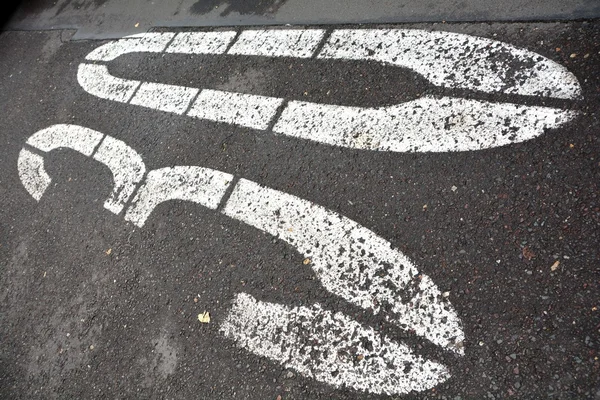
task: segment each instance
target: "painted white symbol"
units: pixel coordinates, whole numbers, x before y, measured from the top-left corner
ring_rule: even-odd
[[[115,187],[104,207],[117,215],[125,209],[124,218],[141,228],[157,205],[173,199],[192,201],[210,209],[221,209],[221,213],[277,237],[291,245],[304,257],[312,260],[311,267],[325,289],[351,303],[384,317],[389,322],[412,332],[442,349],[463,355],[464,332],[457,314],[428,276],[419,273],[411,261],[382,238],[348,218],[306,200],[242,179],[233,184],[233,175],[206,168],[194,166],[179,166],[154,170],[144,176],[145,167],[141,157],[123,142],[87,128],[71,125],[56,125],[33,134],[20,154],[18,164],[20,178],[28,192],[39,202],[52,180],[44,169],[43,155],[57,148],[69,148],[107,165],[113,174]],[[268,358],[304,375],[335,386],[391,395],[426,390],[449,378],[450,374],[446,366],[415,354],[408,346],[383,335],[340,312],[332,312],[317,304],[306,307],[291,307],[262,301],[244,293],[236,294],[231,311],[219,326],[223,334],[254,354]],[[137,193],[129,205],[128,201],[137,187]],[[230,196],[226,189],[234,184]]]
[[[263,130],[273,125],[272,132],[338,146],[369,150],[403,152],[437,152],[479,150],[525,141],[539,136],[547,129],[559,127],[576,116],[576,112],[557,108],[492,102],[464,98],[427,96],[404,103],[387,107],[358,107],[285,100],[279,98],[122,79],[111,75],[106,64],[125,54],[139,52],[194,54],[211,54],[353,60],[370,60],[415,71],[435,86],[489,93],[569,99],[581,97],[581,89],[576,77],[562,66],[538,54],[498,41],[456,33],[399,29],[337,29],[330,32],[319,29],[242,30],[236,39],[236,31],[209,32],[151,33],[131,36],[102,45],[87,55],[85,63],[79,64],[78,81],[87,92],[101,98],[198,118]]]

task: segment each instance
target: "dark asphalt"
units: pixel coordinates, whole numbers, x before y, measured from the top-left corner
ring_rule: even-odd
[[[449,366],[453,377],[430,391],[402,396],[407,399],[599,399],[600,261],[600,23],[594,22],[406,25],[401,26],[459,32],[493,38],[532,50],[564,65],[577,76],[583,88],[584,100],[560,103],[582,112],[576,120],[526,143],[475,152],[428,154],[399,154],[342,149],[303,140],[103,100],[83,92],[76,80],[77,65],[102,41],[74,41],[69,30],[0,33],[0,172],[0,399],[95,398],[244,399],[389,399],[350,390],[335,390],[235,347],[217,331],[235,293],[244,291],[264,300],[296,305],[319,302],[332,311],[340,310],[396,338],[406,335],[323,290],[299,254],[284,243],[243,224],[188,202],[170,202],[159,206],[141,229],[102,208],[112,186],[110,171],[70,150],[53,151],[45,162],[54,182],[38,204],[23,188],[17,172],[17,156],[28,136],[53,124],[78,124],[123,140],[142,155],[148,169],[177,165],[196,165],[224,171],[309,200],[348,217],[379,234],[404,253],[445,292],[462,319],[466,337],[464,358],[425,346],[416,350]],[[256,58],[133,54],[121,57],[110,65],[115,76],[292,98],[360,105],[391,104],[412,99],[432,90],[423,80],[367,62],[264,61]],[[197,315],[209,310],[214,322],[200,325]]]

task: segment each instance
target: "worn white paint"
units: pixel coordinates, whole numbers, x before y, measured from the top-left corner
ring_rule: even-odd
[[[538,54],[499,41],[457,33],[408,29],[339,29],[333,31],[318,57],[326,59],[370,60],[411,69],[435,85],[444,87],[468,89],[478,91],[573,99],[581,96],[581,88],[576,78],[565,67]]]
[[[36,201],[40,201],[40,200],[44,193],[51,183],[51,179],[44,169],[44,161],[42,156],[33,153],[26,149],[22,149],[18,158],[18,171],[22,184],[28,192]]]
[[[167,53],[192,54],[223,54],[233,39],[236,35],[236,31],[221,31],[217,32],[182,32],[177,34],[165,51]]]
[[[198,93],[200,89],[165,84],[144,82],[140,86],[138,90],[129,103],[162,111],[183,115],[192,101]]]
[[[132,80],[121,79],[113,76],[109,73],[107,67],[103,65],[83,64],[79,64],[77,78],[80,85],[85,91],[100,98],[124,103],[128,102],[131,98],[141,82]]]
[[[191,54],[223,54],[231,44],[227,53],[233,55],[354,60],[368,60],[410,69],[421,75],[434,85],[482,92],[571,99],[581,97],[581,88],[575,76],[559,64],[535,53],[494,40],[455,33],[404,29],[335,29],[327,39],[323,29],[242,30],[236,40],[234,31],[206,32],[150,33],[105,44],[88,55],[89,60],[108,61],[129,52],[159,52]],[[534,138],[573,119],[577,112],[555,108],[491,102],[449,97],[426,97],[390,107],[354,107],[296,101],[289,101],[274,126],[274,132],[333,145],[367,150],[405,152],[437,152],[479,150],[520,142]],[[200,89],[161,84],[119,79],[110,75],[104,65],[81,64],[78,73],[79,84],[88,92],[102,98],[179,114],[183,114]],[[267,130],[285,99],[204,89],[200,93],[188,112],[188,116],[263,130]]]
[[[86,60],[95,61],[111,61],[122,55],[137,52],[150,52],[159,53],[164,51],[167,45],[176,34],[171,32],[155,33],[151,32],[139,35],[135,35],[118,40],[110,42],[97,48],[86,56]]]
[[[289,103],[273,128],[274,132],[338,146],[370,150],[402,152],[440,152],[478,150],[516,143],[531,139],[543,133],[545,129],[558,127],[574,117],[576,112],[547,107],[525,106],[507,103],[497,103],[449,97],[437,98],[427,96],[419,99],[390,107],[370,108],[331,105],[294,101]]]
[[[86,156],[91,156],[94,150],[105,135],[91,129],[75,125],[61,124],[57,124],[45,129],[38,131],[29,138],[26,143],[31,146],[44,152],[49,152],[56,149],[63,148],[69,148],[78,152]]]
[[[222,212],[287,242],[294,247],[305,257],[311,259],[311,266],[325,289],[349,302],[378,313],[389,308],[386,318],[405,329],[411,330],[438,345],[462,354],[464,336],[458,316],[452,307],[443,299],[439,290],[430,284],[429,278],[419,274],[412,262],[385,240],[350,219],[303,199],[241,179],[234,189]]]
[[[226,336],[234,340],[242,347],[254,353],[280,363],[287,368],[291,368],[303,375],[337,387],[345,387],[380,394],[392,395],[427,390],[446,380],[451,375],[443,365],[415,355],[404,345],[382,336],[371,328],[363,326],[351,318],[339,312],[335,313],[324,309],[318,304],[307,307],[292,307],[260,301],[245,293],[236,295],[231,311],[219,328]]]
[[[114,186],[111,196],[104,204],[105,208],[116,214],[120,212],[145,173],[145,167],[140,155],[123,142],[90,129],[75,125],[58,124],[37,132],[27,140],[27,144],[43,152],[48,152],[61,148],[69,148],[89,157],[91,156],[109,168],[113,176]],[[24,149],[20,154],[19,163],[19,174],[24,185],[36,200],[39,200],[52,180],[45,171],[42,157],[34,154]]]
[[[233,179],[232,175],[211,169],[193,166],[177,166],[170,168],[163,168],[149,172],[144,183],[140,188],[126,214],[125,219],[141,227],[157,205],[169,200],[180,200],[191,201],[211,209],[216,209],[230,184]]]
[[[32,135],[26,143],[42,153],[64,147],[74,149],[106,165],[113,172],[114,188],[104,207],[116,214],[120,213],[138,185],[138,192],[123,217],[141,227],[157,205],[169,200],[192,201],[210,209],[217,209],[222,204],[222,213],[286,241],[305,258],[309,258],[311,267],[325,289],[349,302],[383,316],[386,320],[447,350],[463,355],[464,334],[457,314],[428,276],[419,273],[411,261],[376,234],[351,220],[306,200],[242,179],[235,185],[229,197],[225,197],[233,179],[232,175],[206,168],[191,166],[168,167],[149,172],[144,180],[145,167],[141,156],[122,141],[89,129],[72,125],[56,125]],[[269,358],[304,375],[332,385],[377,393],[398,394],[429,389],[450,376],[445,366],[415,355],[404,345],[376,333],[372,328],[361,325],[348,316],[325,310],[318,304],[306,307],[291,307],[263,302],[241,293],[220,328],[225,335],[255,354]],[[43,170],[43,157],[23,148],[19,158],[18,167],[22,183],[37,201],[52,180]]]
[[[265,130],[276,113],[278,108],[282,103],[284,99],[247,94],[236,93],[214,90],[204,89],[199,95],[189,111],[188,115],[194,117],[252,128],[257,129]]]
[[[248,30],[242,31],[239,37],[228,52],[228,54],[254,56],[283,57],[308,58],[312,57],[319,44],[324,37],[325,31],[318,29],[272,29],[268,30]]]
[[[104,203],[104,207],[115,214],[119,214],[141,180],[145,172],[145,166],[141,157],[137,152],[120,140],[106,136],[92,158],[106,165],[111,171],[113,175],[114,185],[111,195]]]

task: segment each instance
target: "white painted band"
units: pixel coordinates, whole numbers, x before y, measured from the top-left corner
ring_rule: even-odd
[[[236,341],[238,345],[257,355],[266,357],[298,372],[303,375],[337,387],[344,387],[379,394],[394,395],[429,389],[451,377],[448,370],[442,365],[415,355],[405,346],[377,333],[374,329],[363,326],[351,318],[339,312],[335,313],[325,310],[318,304],[307,307],[292,307],[260,301],[245,293],[240,293],[235,298],[232,309],[220,327],[225,336]]]
[[[480,150],[525,141],[541,135],[546,129],[555,128],[573,119],[578,113],[561,109],[447,97],[438,98],[428,97],[389,107],[354,107],[292,101],[284,108],[281,117],[273,121],[284,99],[250,94],[237,93],[120,79],[110,75],[104,65],[81,64],[78,71],[78,81],[85,90],[102,98],[182,115],[199,92],[187,115],[198,118],[263,130],[275,122],[274,132],[327,144],[365,150],[404,152],[438,152]],[[123,39],[104,45],[89,54],[87,59],[107,61],[130,52],[159,52],[193,54],[223,54],[231,44],[228,54],[234,55],[355,60],[369,60],[410,69],[421,75],[435,85],[486,92],[572,99],[580,97],[581,89],[575,76],[562,66],[538,54],[494,40],[447,32],[394,29],[375,29],[333,30],[320,52],[319,45],[325,38],[325,31],[317,29],[272,29],[268,30],[243,30],[234,43],[235,32],[186,32],[175,34],[155,33]]]

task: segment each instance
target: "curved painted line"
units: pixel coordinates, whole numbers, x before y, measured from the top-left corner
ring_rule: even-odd
[[[368,229],[345,217],[318,205],[289,194],[261,186],[242,178],[234,188],[222,211],[226,215],[266,232],[288,243],[305,257],[311,260],[310,264],[325,289],[353,304],[377,313],[383,313],[389,321],[406,330],[413,330],[417,334],[442,347],[462,354],[464,335],[458,315],[427,276],[421,275],[411,261],[388,242]]]
[[[574,99],[580,97],[582,92],[577,78],[562,65],[538,54],[497,40],[457,33],[411,29],[337,29],[332,32],[321,51],[317,54],[319,44],[325,36],[325,31],[318,29],[271,29],[267,30],[243,30],[227,54],[237,55],[306,58],[314,57],[326,59],[369,60],[413,70],[435,85],[443,87],[458,88],[493,93],[499,93]],[[135,52],[159,52],[193,54],[223,54],[235,36],[233,31],[214,32],[148,33],[114,41],[99,47],[86,56],[87,61],[111,61],[122,55]]]
[[[412,69],[437,86],[466,89],[491,93],[499,93],[574,99],[581,97],[581,88],[576,77],[563,66],[539,54],[495,40],[463,34],[438,31],[430,31],[406,29],[340,29],[334,31],[317,58],[330,59],[370,60],[386,64]]]
[[[436,98],[427,96],[416,100],[388,107],[365,108],[292,101],[286,105],[274,126],[274,132],[327,144],[363,150],[406,152],[439,152],[479,150],[521,142],[541,135],[546,129],[555,128],[573,119],[578,112],[547,107],[529,106],[448,97]],[[371,60],[414,70],[436,85],[490,92],[571,99],[581,96],[581,88],[574,75],[562,66],[535,53],[493,40],[454,33],[413,30],[359,30],[334,30],[317,57],[323,59]],[[80,64],[78,71],[78,81],[86,91],[102,98],[182,115],[262,130],[269,129],[285,99],[264,96],[122,79],[112,76],[104,65]],[[325,37],[325,31],[316,29],[302,30],[243,30],[232,45],[236,32],[184,32],[176,34],[156,33],[118,40],[100,47],[88,55],[89,60],[110,61],[123,54],[134,52],[159,52],[193,54],[223,54],[229,46],[228,54],[255,56],[307,58],[314,56]]]
[[[100,162],[109,168],[113,176],[114,184],[113,190],[111,195],[104,204],[105,208],[116,214],[120,212],[142,178],[145,171],[145,166],[140,155],[123,142],[88,128],[74,125],[58,124],[34,133],[27,141],[27,144],[43,152],[48,152],[60,148],[69,148]],[[44,162],[42,157],[23,149],[20,154],[18,163],[19,175],[24,186],[33,197],[39,201],[51,180],[44,168]]]
[[[391,395],[427,390],[448,379],[451,375],[445,366],[416,355],[405,345],[394,341],[371,328],[363,326],[351,318],[339,312],[335,313],[324,309],[318,304],[307,307],[290,307],[258,300],[242,292],[235,297],[231,311],[219,329],[227,337],[236,341],[238,345],[257,355],[266,357],[296,371],[303,375],[334,386]],[[310,346],[298,346],[307,342]]]
[[[157,205],[170,200],[181,200],[194,202],[210,209],[216,209],[233,179],[233,175],[206,168],[194,166],[178,166],[170,168],[163,168],[149,172],[143,184],[138,191],[125,215],[125,219],[140,227],[144,225],[146,220]]]
[[[39,201],[50,184],[51,180],[50,176],[46,173],[44,166],[44,161],[42,157],[29,151],[26,149],[22,149],[18,158],[18,172],[22,183],[25,188],[36,201]]]

